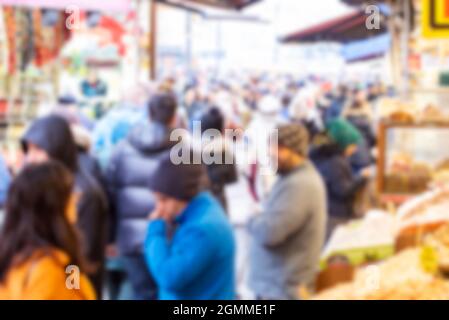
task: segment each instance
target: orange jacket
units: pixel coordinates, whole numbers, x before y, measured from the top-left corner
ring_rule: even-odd
[[[63,252],[59,250],[53,250],[51,255],[44,255],[39,251],[26,261],[18,265],[13,266],[8,273],[4,282],[0,284],[0,300],[92,300],[96,298],[94,289],[84,273],[79,275],[79,282],[73,270],[69,269],[66,274],[66,267],[69,263],[69,257]],[[73,288],[75,283],[79,284],[79,289]]]

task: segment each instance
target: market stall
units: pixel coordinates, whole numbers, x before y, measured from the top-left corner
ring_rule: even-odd
[[[307,45],[324,42],[338,45],[338,49],[342,58],[345,63],[345,72],[356,78],[361,76],[372,79],[381,77],[390,82],[388,63],[388,59],[391,49],[392,40],[387,25],[390,13],[388,6],[381,6],[379,9],[379,16],[374,21],[372,17],[372,12],[366,11],[362,8],[358,8],[350,12],[322,22],[307,28],[292,32],[282,37],[280,41],[285,44],[294,44]],[[368,22],[376,25],[372,27],[366,26]]]
[[[18,140],[27,124],[39,115],[45,114],[57,106],[60,97],[74,101],[86,116],[93,119],[99,116],[104,109],[118,101],[122,90],[120,81],[135,77],[134,71],[139,69],[138,64],[141,60],[135,58],[141,44],[138,40],[142,31],[136,21],[136,9],[129,0],[105,1],[9,1],[0,1],[0,106],[0,125],[1,149],[10,164],[14,167],[20,161],[20,156]],[[93,97],[92,92],[85,84],[94,73],[99,80],[103,81],[104,93]]]
[[[0,71],[0,132],[2,148],[13,149],[25,125],[38,114],[40,107],[54,100],[58,84],[57,68],[54,62],[57,58],[63,45],[70,37],[70,31],[64,28],[65,12],[59,12],[34,9],[33,10],[23,7],[0,7],[0,47],[2,48],[1,63],[3,67]],[[11,154],[15,154],[14,149]]]
[[[317,279],[317,294],[313,299],[349,299],[353,300],[382,299],[448,299],[449,280],[447,279],[449,244],[449,195],[447,187],[440,187],[412,198],[406,202],[393,214],[379,211],[371,212],[361,220],[339,227],[324,250],[322,270]]]
[[[384,201],[391,201],[395,203],[400,203],[412,196],[426,191],[433,184],[444,183],[447,175],[449,154],[447,145],[449,140],[449,124],[442,116],[438,122],[414,122],[382,121],[379,128],[378,180],[378,190]]]

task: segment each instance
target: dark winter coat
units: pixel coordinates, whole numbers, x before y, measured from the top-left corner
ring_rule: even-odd
[[[328,204],[328,211],[329,215],[335,217],[348,218],[353,217],[355,196],[356,194],[366,182],[365,178],[355,176],[352,171],[350,164],[348,160],[337,145],[331,143],[320,146],[311,151],[310,157],[321,174],[326,184]]]
[[[121,253],[126,255],[141,254],[148,225],[148,215],[153,211],[155,203],[152,193],[148,186],[149,180],[157,166],[160,158],[169,151],[176,142],[170,141],[170,130],[161,124],[145,122],[134,127],[130,132],[126,139],[119,143],[113,152],[107,171],[106,176],[109,194],[113,209],[112,238],[116,240]]]

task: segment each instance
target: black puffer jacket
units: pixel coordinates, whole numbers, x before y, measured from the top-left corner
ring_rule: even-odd
[[[311,151],[310,157],[313,162],[321,174],[326,184],[328,203],[328,210],[330,216],[342,218],[350,218],[353,216],[355,195],[366,182],[365,178],[353,175],[350,164],[348,160],[337,145],[332,143],[328,143],[317,147]]]
[[[176,142],[170,141],[170,130],[161,124],[155,123],[142,123],[133,128],[126,139],[119,144],[114,151],[108,167],[106,176],[109,194],[113,208],[113,223],[111,233],[112,241],[116,241],[121,253],[127,255],[140,254],[147,229],[148,222],[147,218],[154,208],[154,200],[151,192],[148,187],[149,180],[157,166],[161,156],[167,153]]]

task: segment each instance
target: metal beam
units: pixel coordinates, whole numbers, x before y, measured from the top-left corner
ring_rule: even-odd
[[[157,11],[157,5],[158,5],[156,0],[151,0],[150,7],[150,37],[149,42],[150,42],[149,46],[150,46],[149,50],[150,58],[150,79],[155,80],[157,76],[157,34],[158,30],[157,25],[157,20],[158,16]]]

